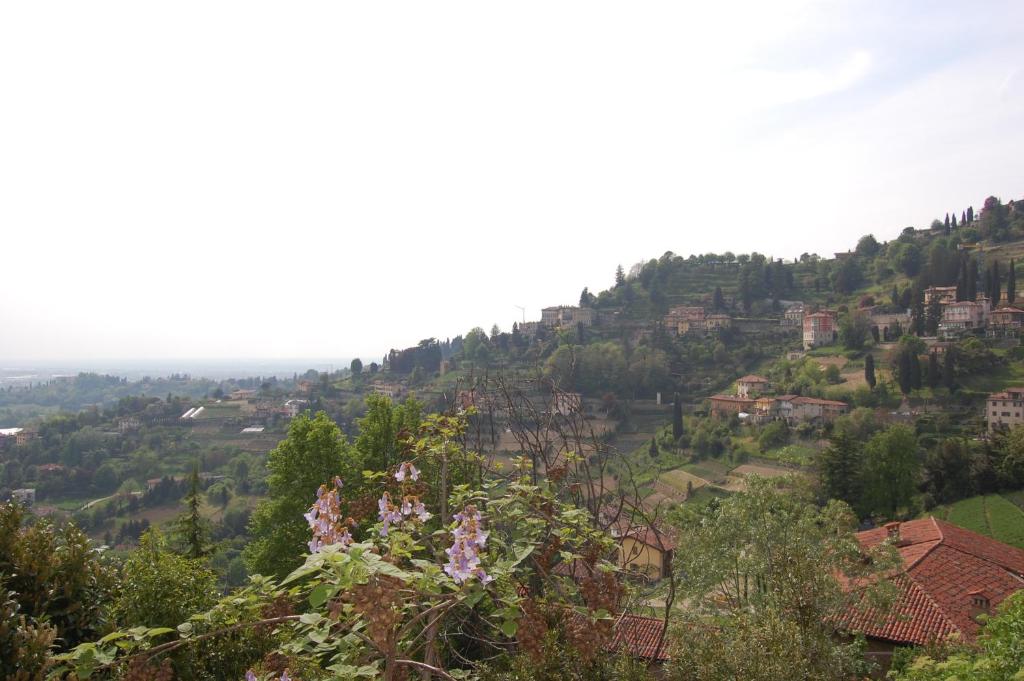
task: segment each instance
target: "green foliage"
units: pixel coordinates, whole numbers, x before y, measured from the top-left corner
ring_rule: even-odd
[[[895,518],[898,514],[910,512],[920,475],[920,464],[917,452],[917,441],[913,430],[903,425],[894,425],[872,437],[865,446],[862,471],[863,489],[861,509],[862,514],[872,514],[887,518]]]
[[[860,644],[839,641],[834,628],[841,614],[864,598],[883,609],[891,595],[884,580],[871,579],[893,566],[898,558],[889,546],[878,547],[870,561],[863,561],[863,551],[855,536],[856,518],[845,504],[831,501],[824,509],[816,505],[810,492],[791,479],[767,480],[753,476],[747,490],[707,507],[703,513],[684,519],[678,543],[688,549],[675,555],[683,596],[691,606],[691,625],[677,629],[672,648],[671,679],[772,679],[795,678],[825,679],[850,678],[863,672]],[[858,595],[843,589],[838,577],[861,580],[873,586]],[[772,660],[783,659],[793,663],[789,677]]]
[[[603,654],[584,658],[581,651],[561,636],[561,632],[552,630],[547,633],[541,643],[542,654],[538,656],[522,653],[506,655],[491,663],[481,672],[480,681],[652,681],[655,677],[644,662],[634,659],[625,654],[617,656]]]
[[[120,626],[174,627],[187,620],[192,613],[203,611],[214,604],[216,592],[216,575],[198,560],[178,555],[171,550],[165,538],[156,530],[150,530],[142,536],[139,547],[129,555],[122,569],[119,592],[113,608],[113,615]]]
[[[0,677],[7,681],[42,681],[45,677],[45,671],[49,664],[50,648],[56,637],[56,631],[50,626],[35,619],[19,614],[20,607],[15,598],[17,594],[0,590]]]
[[[422,419],[422,404],[411,398],[398,405],[393,404],[388,397],[371,395],[366,398],[367,411],[364,417],[358,420],[359,434],[354,445],[365,469],[383,471],[397,464],[399,445],[401,439],[417,432]],[[350,474],[344,478],[354,483],[357,478]],[[347,472],[351,474],[351,466]]]
[[[189,482],[190,486],[185,501],[188,511],[176,520],[176,534],[186,556],[193,559],[199,559],[207,555],[210,551],[209,545],[210,533],[209,523],[201,514],[200,482],[199,477],[198,464],[192,470]]]
[[[818,470],[823,493],[826,498],[839,500],[855,506],[859,502],[862,489],[862,453],[857,439],[852,428],[839,426],[834,428],[830,443],[818,456]]]
[[[781,447],[788,443],[790,439],[790,429],[784,420],[774,421],[763,428],[757,442],[762,452]]]
[[[107,627],[107,608],[114,585],[114,575],[108,566],[102,563],[86,535],[72,523],[56,527],[47,520],[39,520],[26,526],[26,512],[17,504],[0,505],[0,589],[12,592],[20,613],[30,621],[45,622],[54,628],[62,646],[71,646],[100,634]]]
[[[338,427],[325,413],[319,411],[314,418],[302,414],[291,421],[288,436],[268,456],[267,466],[269,473],[267,480],[269,498],[262,501],[252,516],[250,527],[254,540],[245,548],[246,561],[251,572],[271,575],[284,576],[300,562],[308,540],[308,529],[303,517],[313,500],[313,494],[320,485],[340,475],[346,480],[360,480],[363,467],[360,457],[345,443]]]

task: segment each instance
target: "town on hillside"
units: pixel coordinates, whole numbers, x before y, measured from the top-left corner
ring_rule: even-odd
[[[0,604],[27,640],[56,655],[46,668],[87,678],[163,678],[160,664],[186,678],[283,678],[286,663],[296,678],[318,679],[330,660],[352,678],[371,676],[402,654],[414,669],[474,669],[488,679],[510,679],[514,665],[608,665],[600,678],[728,678],[685,675],[718,656],[760,646],[805,670],[803,678],[867,678],[891,670],[902,680],[912,656],[950,644],[948,656],[981,654],[1000,617],[1022,617],[1024,582],[1024,293],[1017,293],[1016,267],[1024,253],[1024,202],[988,197],[979,211],[967,206],[885,242],[866,234],[849,252],[781,258],[752,254],[665,255],[616,270],[609,288],[540,310],[539,318],[440,336],[333,370],[219,380],[183,375],[137,380],[87,373],[0,387],[0,532]],[[26,548],[35,540],[54,553],[82,545],[91,587],[39,570],[46,559]],[[25,594],[75,588],[88,614],[71,617],[54,601]],[[795,633],[763,641],[748,633],[798,627],[806,648],[790,649]],[[209,659],[184,657],[192,635],[209,636]],[[232,649],[216,627],[253,622]],[[810,649],[829,652],[839,671],[814,671]],[[778,556],[796,566],[793,587],[779,573]],[[509,657],[497,672],[466,661]],[[808,617],[799,625],[784,619],[798,603]],[[156,588],[159,581],[176,584],[172,597]]]

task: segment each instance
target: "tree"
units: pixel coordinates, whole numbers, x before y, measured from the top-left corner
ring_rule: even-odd
[[[414,399],[408,398],[402,403],[395,406],[387,396],[371,395],[366,398],[367,411],[365,415],[357,421],[359,432],[355,442],[355,448],[358,453],[358,460],[369,470],[384,471],[398,464],[398,452],[401,439],[416,433],[422,420],[423,405]]]
[[[842,318],[840,322],[840,336],[846,348],[852,350],[862,350],[865,342],[870,332],[870,327],[867,315],[861,312],[851,311]]]
[[[891,303],[894,308],[900,308],[900,294],[897,286],[894,282],[890,296]]]
[[[280,442],[268,456],[268,498],[260,502],[253,515],[249,526],[254,540],[245,549],[246,562],[250,572],[283,577],[301,563],[301,557],[307,549],[309,530],[303,515],[314,501],[312,491],[339,475],[352,482],[360,480],[364,465],[352,449],[346,445],[336,424],[323,412],[318,412],[315,417],[300,415],[291,421],[287,438]]]
[[[851,433],[849,428],[836,428],[828,446],[819,453],[818,466],[823,495],[827,498],[840,500],[852,505],[857,503],[861,493],[862,453],[857,440]]]
[[[933,389],[938,387],[942,378],[937,352],[933,350],[929,354],[927,374],[927,385]]]
[[[874,359],[873,355],[869,353],[865,358],[865,380],[870,388],[874,389],[876,382]]]
[[[198,464],[193,466],[189,482],[189,491],[184,500],[188,510],[176,520],[176,532],[179,544],[182,546],[184,555],[193,560],[197,560],[209,554],[209,541],[210,533],[208,521],[201,515],[200,481],[198,469]]]
[[[925,333],[929,336],[937,336],[939,325],[942,317],[942,307],[937,295],[933,296],[927,307],[925,322]]]
[[[916,437],[913,430],[899,423],[873,436],[865,446],[864,452],[862,512],[890,519],[910,510],[920,474]]]
[[[725,303],[723,294],[720,286],[716,286],[714,290],[713,295],[712,305],[714,310],[720,311],[725,309]]]
[[[174,627],[187,620],[191,614],[203,610],[212,605],[216,597],[216,575],[200,561],[175,554],[158,530],[152,529],[143,534],[138,548],[130,554],[124,565],[118,598],[114,603],[113,613],[117,622],[122,626]]]
[[[913,387],[912,374],[912,363],[917,361],[915,356],[907,352],[903,351],[898,354],[898,360],[896,373],[900,389],[904,395],[908,395],[911,391]]]
[[[998,307],[1001,299],[1001,282],[998,261],[994,261],[990,272],[991,278],[991,287],[989,295],[991,300],[991,308],[994,309]]]
[[[659,454],[659,449],[656,440],[653,436],[650,441],[649,448],[649,455],[652,459],[656,459]]]
[[[1012,306],[1015,302],[1016,288],[1015,265],[1014,260],[1011,258],[1009,266],[1007,289],[1007,304]]]
[[[974,221],[974,213],[973,206],[969,206],[967,210],[966,217],[966,221],[969,223]]]
[[[778,420],[772,422],[764,427],[759,437],[758,442],[760,450],[764,452],[783,446],[788,443],[790,436],[789,428],[784,420]]]
[[[945,387],[951,392],[955,391],[956,381],[955,354],[953,348],[947,348],[944,354],[944,358],[943,379]]]
[[[360,358],[355,358],[351,361],[350,368],[352,375],[357,377],[361,375],[363,368],[363,364]]]
[[[861,256],[872,257],[877,254],[880,249],[880,245],[871,233],[860,238],[856,247],[856,253]]]
[[[944,230],[947,235],[949,234],[950,230],[951,223],[950,222],[950,217],[949,213],[946,213],[944,223]]]
[[[626,283],[626,279],[624,271],[621,264],[617,266],[615,273],[615,287],[623,287]]]
[[[876,577],[896,564],[895,552],[886,544],[875,549],[867,561],[855,535],[856,519],[846,504],[833,501],[820,509],[809,491],[791,479],[768,480],[752,476],[748,491],[730,496],[702,511],[683,516],[678,544],[688,548],[674,557],[687,610],[679,627],[675,627],[666,677],[675,681],[826,679],[863,678],[867,673],[861,642],[840,639],[837,629],[844,613],[866,596],[884,610],[886,582]],[[842,587],[849,581],[870,585],[864,593]]]
[[[684,433],[684,427],[682,406],[680,394],[676,392],[673,399],[673,419],[672,423],[673,433],[673,440],[677,443]]]
[[[970,449],[964,441],[949,437],[928,451],[925,459],[924,470],[928,490],[936,503],[950,503],[971,496],[973,483],[971,471],[972,459]]]
[[[954,211],[952,215],[951,216],[951,227],[954,231],[958,226],[957,222],[957,218]],[[949,233],[948,229],[947,231],[947,235]]]
[[[915,286],[913,292],[912,300],[910,333],[919,336],[925,335],[926,324],[923,292],[919,286]]]

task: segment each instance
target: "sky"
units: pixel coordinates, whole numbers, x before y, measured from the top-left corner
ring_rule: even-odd
[[[389,349],[523,319],[537,319],[542,306],[575,303],[584,285],[596,292],[611,285],[616,267],[672,253],[757,252],[784,258],[849,249],[866,232],[884,240],[995,195],[1005,200],[1024,198],[1024,51],[1022,2],[642,2],[350,2],[0,2],[0,361],[166,358],[381,357]]]

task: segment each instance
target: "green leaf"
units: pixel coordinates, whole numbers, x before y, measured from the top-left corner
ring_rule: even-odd
[[[324,619],[322,615],[319,613],[312,612],[314,613],[305,613],[300,616],[300,622],[309,625],[314,626],[320,623]]]
[[[98,643],[102,644],[122,638],[128,636],[128,634],[124,632],[119,631],[115,631],[99,639]]]
[[[150,638],[162,635],[168,633],[175,632],[177,629],[166,627],[159,627],[155,628],[151,628],[146,632],[146,636]]]
[[[501,626],[501,630],[504,635],[509,638],[513,638],[517,631],[517,624],[515,620],[504,620]]]
[[[309,596],[309,602],[312,607],[317,608],[324,604],[334,593],[335,590],[333,586],[329,584],[318,584],[311,592]]]
[[[186,622],[178,625],[177,630],[183,638],[187,638],[191,636],[193,632],[193,624],[190,622]]]

